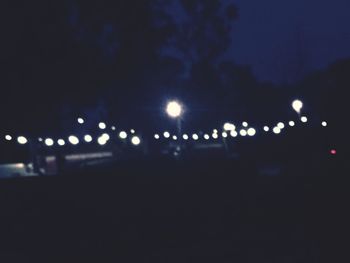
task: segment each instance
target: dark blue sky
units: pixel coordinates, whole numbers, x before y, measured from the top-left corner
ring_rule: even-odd
[[[230,53],[236,62],[244,64],[250,64],[259,80],[269,80],[275,82],[293,82],[305,72],[321,69],[338,59],[350,57],[350,0],[293,0],[288,1],[280,0],[236,0],[240,16],[235,25],[232,47]]]

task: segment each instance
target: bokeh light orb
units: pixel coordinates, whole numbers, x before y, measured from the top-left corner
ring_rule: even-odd
[[[133,136],[131,139],[131,143],[136,146],[137,146],[141,143],[141,139],[137,136]]]
[[[122,139],[126,139],[127,137],[127,133],[125,131],[121,131],[119,134],[119,137]]]
[[[10,141],[12,140],[12,136],[8,135],[6,135],[5,138],[5,140]]]
[[[79,144],[79,140],[76,136],[72,135],[68,137],[68,141],[73,145],[75,145]]]
[[[165,138],[169,138],[170,137],[170,133],[166,131],[166,132],[163,133],[163,135]]]
[[[273,130],[274,134],[280,134],[281,133],[281,129],[278,127],[274,127]]]
[[[300,100],[296,99],[298,100],[294,100],[292,104],[293,109],[298,113],[300,113],[303,106],[303,104]]]
[[[240,130],[240,135],[244,137],[245,136],[247,135],[247,131],[243,129]]]
[[[248,135],[250,136],[254,136],[256,134],[256,130],[253,128],[249,128],[247,132]]]
[[[28,142],[27,138],[23,136],[19,136],[17,139],[17,142],[22,145],[26,144]]]
[[[54,140],[50,138],[46,138],[44,142],[46,146],[50,146],[49,147],[54,145]]]
[[[84,138],[85,142],[89,143],[92,142],[93,139],[91,135],[88,134],[84,136]]]
[[[167,114],[171,117],[173,118],[177,118],[181,116],[183,109],[182,111],[182,107],[180,103],[176,101],[170,101],[167,105],[166,110]]]
[[[59,146],[64,146],[65,145],[65,141],[63,139],[59,139],[58,138],[57,143]]]

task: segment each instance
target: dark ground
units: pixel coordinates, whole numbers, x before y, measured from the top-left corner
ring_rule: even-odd
[[[64,176],[4,180],[0,182],[0,252],[0,258],[4,262],[10,259],[26,261],[38,255],[49,262],[73,259],[77,262],[88,259],[102,262],[110,258],[117,262],[336,262],[344,257],[347,248],[348,206],[349,194],[347,173],[336,163],[323,164],[322,173],[308,176],[288,175],[273,177],[258,176],[248,163],[203,161],[185,163],[161,162],[140,162],[94,169]]]

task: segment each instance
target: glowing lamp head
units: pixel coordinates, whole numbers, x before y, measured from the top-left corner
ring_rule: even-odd
[[[12,140],[12,136],[8,135],[6,135],[5,138],[5,140],[10,141]]]
[[[301,119],[302,122],[305,123],[309,120],[308,119],[306,116],[302,116]]]
[[[105,138],[103,136],[99,136],[101,137],[98,137],[97,141],[99,145],[103,146],[104,145],[107,143],[107,139],[106,141]]]
[[[193,134],[192,136],[193,140],[198,140],[199,138],[199,136],[197,134]]]
[[[84,124],[84,119],[82,118],[78,118],[77,120],[79,124]]]
[[[294,100],[292,104],[293,109],[298,113],[300,113],[302,108],[303,108],[303,103],[299,100]]]
[[[163,136],[166,138],[170,138],[170,133],[166,131],[166,132],[163,133]]]
[[[24,136],[20,136],[17,138],[17,142],[22,145],[26,144],[28,141]]]
[[[263,128],[265,132],[268,132],[270,130],[268,126],[264,126],[264,128]]]
[[[224,129],[224,130],[228,131],[235,130],[235,128],[236,128],[234,124],[230,123],[225,123],[223,127]]]
[[[175,135],[173,135],[172,138],[173,140],[177,140],[177,136]]]
[[[159,134],[155,134],[154,137],[156,140],[159,140],[160,138]]]
[[[212,135],[213,139],[218,139],[218,133],[215,133],[215,131]]]
[[[243,129],[240,130],[240,135],[244,137],[247,135],[247,131]]]
[[[228,136],[227,132],[223,132],[222,135],[223,138],[227,138]]]
[[[85,142],[90,143],[92,140],[92,136],[90,135],[85,135],[84,138]]]
[[[231,137],[237,137],[238,135],[239,134],[235,131],[231,131],[230,133]]]
[[[281,129],[279,127],[275,127],[274,126],[273,131],[275,134],[280,134],[281,133]]]
[[[250,136],[254,136],[256,134],[256,130],[253,128],[249,128],[247,132],[248,135]]]
[[[59,139],[58,138],[57,143],[59,146],[64,146],[65,145],[65,141],[63,139]]]
[[[294,125],[295,127],[295,122],[294,121],[290,121],[289,124],[289,126],[293,127]]]
[[[68,137],[68,141],[73,145],[75,145],[79,144],[79,140],[76,136],[72,135]]]
[[[283,122],[279,122],[277,125],[278,128],[283,129],[285,126]]]
[[[177,118],[180,117],[183,111],[181,104],[176,101],[172,101],[167,104],[166,111],[169,116],[173,118]]]
[[[125,131],[121,131],[119,134],[119,137],[122,139],[126,139],[127,137],[127,133]]]
[[[322,124],[323,127],[327,127],[328,123],[325,121],[323,121]]]
[[[46,138],[44,142],[46,146],[49,146],[50,147],[54,145],[54,143],[53,139],[49,138]]]
[[[244,127],[248,127],[248,123],[244,121],[243,123],[242,121],[242,126]]]
[[[106,124],[104,122],[100,122],[98,125],[99,128],[102,129],[106,129]]]
[[[184,140],[188,140],[189,138],[190,137],[186,134],[183,134],[183,138]]]
[[[131,142],[134,146],[138,146],[141,142],[140,138],[138,136],[134,136],[131,138]]]

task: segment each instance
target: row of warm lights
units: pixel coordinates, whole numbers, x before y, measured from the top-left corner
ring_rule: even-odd
[[[106,133],[103,134],[97,138],[97,141],[99,145],[104,145],[109,141],[110,137],[110,135]],[[50,146],[54,146],[55,142],[52,138],[46,138],[44,141],[42,138],[38,138],[39,142],[44,142],[45,145],[50,147]],[[72,135],[68,137],[68,139],[69,143],[73,145],[77,145],[80,143],[79,138],[73,135]],[[136,146],[140,144],[142,140],[137,136],[135,135],[131,137],[131,143]],[[17,138],[17,142],[22,145],[24,145],[28,143],[28,139],[26,137],[22,136],[18,136]],[[88,134],[84,136],[84,140],[87,144],[88,143],[92,142],[93,140],[92,136]],[[125,131],[121,131],[118,136],[122,139],[126,139],[128,136],[126,132]],[[57,144],[60,146],[64,146],[66,144],[65,140],[61,138],[57,140]],[[7,141],[11,141],[13,139],[11,135],[6,135],[5,138]]]
[[[256,131],[254,128],[242,129],[238,133],[234,124],[229,123],[225,123],[223,127],[225,131],[221,134],[223,138],[227,138],[230,133],[231,138],[232,137],[236,137],[239,135],[238,134],[243,137],[247,136],[251,136],[251,137],[256,135]],[[283,122],[279,122],[276,126],[272,128],[272,132],[275,134],[280,134],[283,129],[285,128],[285,124]],[[171,138],[176,141],[179,138],[175,135],[171,136],[171,134],[167,131],[163,132],[163,137],[167,139]],[[212,134],[211,136],[214,140],[219,138],[218,131],[217,129],[214,129]],[[196,141],[200,139],[199,138],[198,134],[194,133],[191,138]],[[183,133],[182,137],[185,141],[190,139],[189,135]],[[290,120],[288,124],[291,128],[295,126],[295,122]],[[203,137],[205,140],[209,140],[211,135],[207,134],[204,134]],[[309,120],[304,116],[300,118],[302,122],[305,123]],[[265,132],[269,132],[270,130],[269,126],[264,126],[263,129]],[[162,137],[158,134],[155,134],[154,137],[157,141],[158,140]],[[328,123],[324,121],[320,124],[324,127],[327,127]],[[242,126],[244,127],[248,127],[248,123],[243,121]]]

